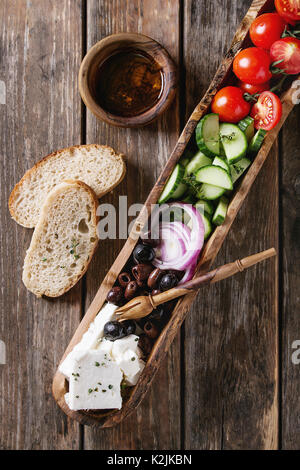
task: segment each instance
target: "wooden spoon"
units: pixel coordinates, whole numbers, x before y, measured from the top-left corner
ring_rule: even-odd
[[[118,308],[115,312],[119,317],[119,321],[122,321],[130,319],[139,319],[148,315],[159,305],[184,295],[188,294],[191,290],[196,290],[203,285],[212,284],[232,276],[237,273],[243,271],[249,267],[254,265],[266,259],[276,255],[276,250],[273,248],[252,255],[240,260],[224,265],[202,275],[183,284],[154,296],[139,296],[131,300],[126,304]]]

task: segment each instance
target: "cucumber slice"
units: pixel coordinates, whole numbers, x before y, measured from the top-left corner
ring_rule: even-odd
[[[204,226],[204,240],[206,240],[209,236],[211,233],[213,229],[210,219],[207,217],[205,213],[201,213],[200,211],[200,215],[201,214]]]
[[[197,172],[197,170],[204,166],[211,165],[211,159],[209,158],[200,151],[192,158],[192,159],[189,163],[186,168],[186,175],[190,175]]]
[[[197,194],[197,196],[201,199],[208,200],[208,201],[212,200],[216,200],[224,194],[226,190],[222,188],[213,185],[207,184],[202,184]]]
[[[221,158],[219,157],[215,157],[212,163],[213,166],[218,166],[222,168],[230,174],[230,168],[227,162]]]
[[[247,158],[243,158],[238,162],[230,166],[231,177],[232,179],[233,184],[235,183],[246,170],[251,164],[251,161]]]
[[[201,213],[205,213],[209,218],[213,215],[214,211],[215,211],[214,206],[211,202],[203,199],[199,199],[195,204],[196,209]]]
[[[254,129],[254,120],[252,117],[248,116],[242,120],[238,123],[238,127],[245,133],[247,140],[248,144],[251,141],[254,135],[255,130]]]
[[[255,155],[260,149],[262,145],[264,139],[267,132],[265,130],[261,129],[259,129],[254,136],[251,141],[249,147],[248,151],[249,155]]]
[[[196,181],[202,183],[206,183],[212,185],[217,186],[226,190],[232,190],[233,186],[231,178],[228,172],[222,168],[218,166],[207,166],[200,168],[196,174]]]
[[[219,123],[219,118],[218,114],[210,113],[212,114],[208,114],[201,119],[196,128],[196,140],[199,150],[203,152],[206,156],[210,157],[214,157],[215,155],[219,155],[220,151]]]
[[[224,223],[226,216],[228,208],[229,203],[228,199],[224,196],[222,196],[219,202],[213,217],[212,222],[216,225],[221,225]]]
[[[158,201],[159,204],[165,202],[171,198],[176,197],[180,197],[183,195],[186,190],[186,186],[182,182],[184,175],[184,168],[179,164],[177,164],[174,169],[169,179],[166,184],[162,193]],[[180,196],[177,194],[181,194]]]
[[[174,192],[171,197],[173,198],[171,199],[175,199],[177,200],[181,199],[183,195],[184,195],[187,190],[187,185],[183,183],[180,183],[178,187]]]
[[[243,158],[246,154],[248,145],[246,136],[237,125],[229,123],[222,123],[220,126],[220,133],[222,142],[226,155],[227,160],[229,164],[233,164]]]

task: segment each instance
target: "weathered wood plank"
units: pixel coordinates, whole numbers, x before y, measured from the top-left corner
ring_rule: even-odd
[[[299,145],[300,133],[300,108],[298,105],[290,116],[282,133],[281,158],[281,172],[280,189],[282,213],[281,227],[282,241],[282,275],[281,279],[282,291],[282,314],[281,318],[282,330],[282,399],[281,403],[282,409],[282,449],[296,450],[300,448],[300,407],[299,398],[300,376],[300,364],[292,361],[292,354],[299,350],[300,342],[299,292],[300,278],[300,189],[300,149]],[[295,359],[299,358],[298,352]],[[297,344],[292,344],[297,341]]]
[[[80,143],[81,125],[81,111],[80,100],[76,86],[78,70],[82,56],[81,39],[81,0],[43,0],[19,1],[2,0],[0,7],[0,49],[0,79],[6,84],[6,104],[0,104],[1,175],[1,304],[0,339],[6,343],[7,353],[7,365],[0,365],[0,412],[1,418],[0,449],[67,449],[79,447],[80,435],[78,424],[67,419],[55,404],[50,390],[54,371],[80,317],[81,303],[81,285],[79,284],[60,300],[37,299],[26,290],[21,280],[23,259],[30,242],[32,232],[19,226],[10,219],[7,204],[9,194],[13,186],[22,176],[24,172],[43,156],[58,148]]]
[[[167,361],[160,371],[151,391],[137,412],[117,428],[106,430],[97,430],[93,428],[84,428],[84,448],[89,449],[175,449],[180,447],[180,338],[178,337],[172,348]],[[179,131],[179,109],[177,100],[172,107],[158,122],[139,130],[133,129],[116,129],[99,122],[88,112],[87,117],[87,142],[97,142],[111,145],[126,154],[128,171],[126,178],[113,194],[104,198],[101,202],[109,202],[118,207],[118,195],[128,195],[128,205],[138,202],[143,203],[156,180],[178,137]],[[87,20],[88,28],[88,47],[107,35],[117,32],[129,31],[138,32],[151,36],[165,46],[173,58],[178,64],[179,56],[179,1],[145,0],[136,0],[128,2],[124,0],[93,0],[88,2]],[[119,251],[125,240],[104,240],[87,274],[87,285],[86,308],[90,304],[103,278]]]
[[[202,290],[185,323],[185,398],[185,449],[262,448],[277,448],[278,418],[277,399],[277,262],[270,261],[247,272],[207,289]],[[217,6],[208,1],[200,2],[189,0],[185,1],[184,52],[186,74],[187,106],[187,117],[212,78],[213,73],[227,48],[239,22],[252,2],[218,2]],[[214,265],[219,265],[272,246],[277,246],[278,201],[277,186],[277,152],[275,148],[271,153],[248,198],[238,216]]]

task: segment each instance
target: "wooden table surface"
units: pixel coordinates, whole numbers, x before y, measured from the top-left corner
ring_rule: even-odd
[[[6,343],[6,365],[0,365],[0,449],[300,449],[300,366],[292,363],[293,342],[300,339],[299,292],[300,222],[300,106],[293,111],[229,234],[217,259],[216,265],[274,246],[279,249],[278,259],[269,261],[231,279],[201,291],[147,397],[135,413],[117,428],[102,430],[81,426],[65,417],[52,398],[51,389],[52,378],[63,352],[85,311],[124,240],[102,242],[85,278],[62,298],[54,300],[36,298],[26,290],[21,280],[23,260],[33,231],[21,227],[11,220],[7,207],[8,196],[14,185],[37,160],[56,149],[82,143],[107,143],[128,156],[128,173],[122,184],[102,201],[117,203],[119,195],[128,195],[130,203],[144,201],[168,157],[188,116],[203,94],[251,1],[242,0],[0,0],[0,80],[6,85],[6,98],[0,99],[1,205],[1,304],[0,339]],[[142,129],[116,129],[96,120],[82,105],[78,91],[77,76],[81,60],[88,48],[106,35],[125,31],[139,32],[153,37],[167,48],[180,69],[180,89],[172,108],[156,123]]]

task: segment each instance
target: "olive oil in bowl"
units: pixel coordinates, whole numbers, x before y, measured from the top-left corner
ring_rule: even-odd
[[[94,90],[95,98],[99,105],[106,111],[115,116],[128,117],[133,117],[142,114],[153,107],[159,100],[163,90],[164,83],[162,70],[158,63],[151,57],[145,53],[135,50],[125,49],[114,54],[109,57],[99,66],[94,83]]]

